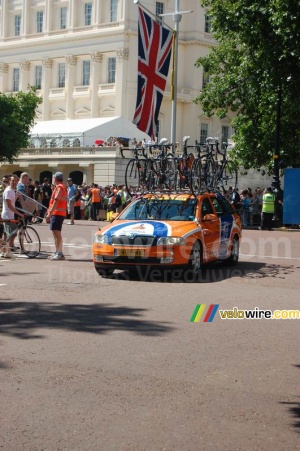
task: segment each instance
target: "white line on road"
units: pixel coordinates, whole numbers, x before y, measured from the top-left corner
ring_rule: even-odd
[[[271,256],[267,256],[255,254],[249,255],[251,254],[244,254],[240,253],[239,255],[244,257],[253,258],[260,258],[265,259],[263,258],[278,259],[295,260],[300,260],[300,258],[294,257],[289,257]]]

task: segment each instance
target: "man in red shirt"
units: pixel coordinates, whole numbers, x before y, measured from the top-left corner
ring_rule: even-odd
[[[68,195],[66,186],[63,183],[63,175],[61,172],[57,172],[54,176],[54,183],[55,187],[52,193],[49,205],[46,215],[46,222],[50,223],[50,229],[53,233],[55,248],[55,253],[49,258],[52,260],[64,260],[65,258],[62,249],[63,244],[61,231],[63,222],[66,216]]]

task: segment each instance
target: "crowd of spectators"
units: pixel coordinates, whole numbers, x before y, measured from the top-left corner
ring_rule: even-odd
[[[243,189],[240,192],[237,188],[229,187],[228,191],[225,194],[225,196],[234,207],[237,212],[240,216],[244,227],[257,225],[259,226],[261,222],[261,216],[263,201],[263,196],[267,189],[264,190],[259,187],[253,190],[250,187]]]

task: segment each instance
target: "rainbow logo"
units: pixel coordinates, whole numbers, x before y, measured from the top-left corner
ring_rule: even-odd
[[[190,322],[199,322],[206,308],[206,304],[197,304],[193,313],[190,319]],[[210,304],[206,313],[204,317],[203,322],[212,322],[219,307],[219,304]]]

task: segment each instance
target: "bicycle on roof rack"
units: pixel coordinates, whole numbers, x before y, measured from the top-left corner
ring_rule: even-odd
[[[194,195],[197,195],[206,190],[209,191],[215,191],[221,189],[224,191],[228,190],[229,185],[233,187],[237,187],[237,170],[235,164],[231,161],[227,159],[227,150],[228,144],[223,142],[224,152],[220,151],[218,138],[207,138],[203,154],[203,146],[202,146],[196,142],[197,154],[192,166],[191,175],[191,189]],[[221,160],[217,157],[220,155],[223,156]]]
[[[191,189],[191,176],[192,172],[191,171],[193,163],[195,158],[193,153],[188,151],[195,146],[188,146],[187,143],[191,136],[185,136],[183,139],[183,153],[179,156],[174,155],[174,159],[176,164],[177,172],[176,170],[175,186],[175,190],[180,191],[184,190]]]
[[[157,144],[147,144],[145,147],[129,149],[122,149],[121,154],[124,159],[123,150],[132,150],[134,153],[134,157],[129,160],[125,172],[125,184],[128,192],[131,197],[136,193],[141,194],[148,192],[154,192],[157,190],[165,190],[172,191],[174,187],[175,168],[173,159],[173,155],[168,153],[170,146],[167,142],[167,139],[163,139]],[[154,157],[152,151],[154,148],[160,151],[158,155]],[[147,152],[149,149],[149,155]]]
[[[20,248],[21,253],[25,254],[29,258],[36,258],[40,254],[41,250],[41,243],[40,238],[37,232],[34,228],[27,224],[29,216],[27,212],[27,216],[23,218],[8,220],[4,219],[0,219],[0,222],[10,224],[17,224],[17,228],[7,235],[5,239],[0,240],[0,249],[1,253],[5,253],[9,251],[9,247],[8,243],[12,237],[17,236]],[[21,209],[17,209],[23,212],[25,212]],[[35,215],[30,214],[31,217]]]

